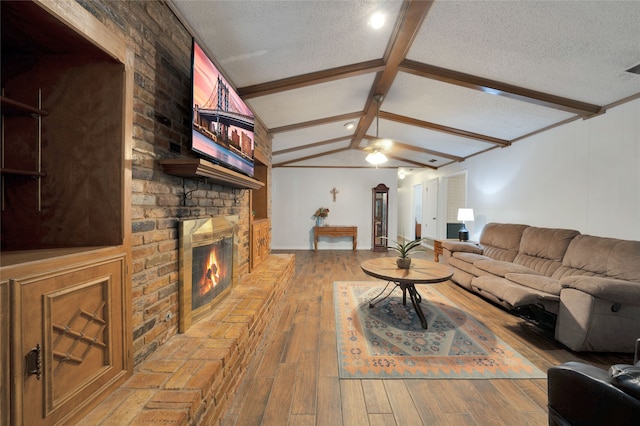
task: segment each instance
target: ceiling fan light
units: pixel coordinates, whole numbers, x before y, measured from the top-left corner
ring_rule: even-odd
[[[380,149],[384,151],[388,151],[392,149],[393,145],[393,141],[390,139],[378,139],[376,144]]]
[[[373,165],[378,165],[386,162],[388,159],[383,153],[378,151],[374,151],[366,156],[366,161]]]
[[[372,14],[369,19],[368,23],[372,28],[377,30],[378,29],[382,28],[383,25],[384,27],[385,20],[385,16],[383,12],[377,11]]]

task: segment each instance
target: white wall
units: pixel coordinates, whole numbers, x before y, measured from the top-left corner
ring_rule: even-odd
[[[291,168],[282,167],[273,169],[272,182],[272,250],[313,249],[313,228],[315,222],[312,216],[317,208],[324,207],[331,209],[325,224],[334,225],[358,226],[358,250],[371,250],[372,216],[372,189],[381,182],[389,187],[389,237],[395,240],[397,233],[398,216],[397,173],[395,169],[373,168],[369,169],[317,168]],[[324,237],[320,239],[318,250],[339,249],[352,250],[351,238],[332,239]],[[330,192],[334,187],[339,191],[335,203]]]
[[[508,148],[497,149],[433,171],[429,170],[411,175],[400,183],[400,204],[411,205],[410,190],[412,184],[437,177],[440,182],[439,200],[440,218],[444,218],[445,192],[442,188],[445,177],[466,170],[468,174],[468,206],[474,209],[475,221],[467,224],[471,239],[477,239],[483,226],[490,222],[522,223],[535,226],[569,228],[588,234],[626,239],[640,240],[640,99],[608,110],[604,115],[585,120],[579,120],[517,142]],[[445,235],[445,224],[439,222],[440,238]]]

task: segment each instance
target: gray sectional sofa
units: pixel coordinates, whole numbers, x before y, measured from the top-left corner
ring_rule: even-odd
[[[479,243],[443,241],[443,261],[451,266],[454,272],[452,279],[455,283],[519,315],[553,327],[556,339],[574,351],[621,352],[634,352],[633,343],[640,335],[640,241],[632,241],[586,235],[567,229],[541,228],[518,224],[490,223],[483,228]]]

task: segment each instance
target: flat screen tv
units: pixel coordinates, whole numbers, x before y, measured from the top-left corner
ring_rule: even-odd
[[[192,101],[193,111],[191,149],[200,156],[215,163],[250,176],[254,175],[254,116],[252,112],[218,70],[208,56],[194,39],[192,53]]]

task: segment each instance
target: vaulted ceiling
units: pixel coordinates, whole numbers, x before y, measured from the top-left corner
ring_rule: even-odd
[[[377,136],[393,140],[388,162],[378,167],[437,168],[497,148],[504,148],[526,137],[567,122],[606,113],[607,108],[640,97],[640,75],[626,71],[640,64],[640,2],[634,1],[354,1],[196,1],[172,0],[169,4],[273,136],[273,167],[374,167],[365,161],[364,147]],[[382,11],[386,17],[386,24],[376,31],[368,22],[373,11]],[[376,94],[382,95],[382,102],[373,101]],[[349,122],[355,123],[351,130],[344,127]]]

